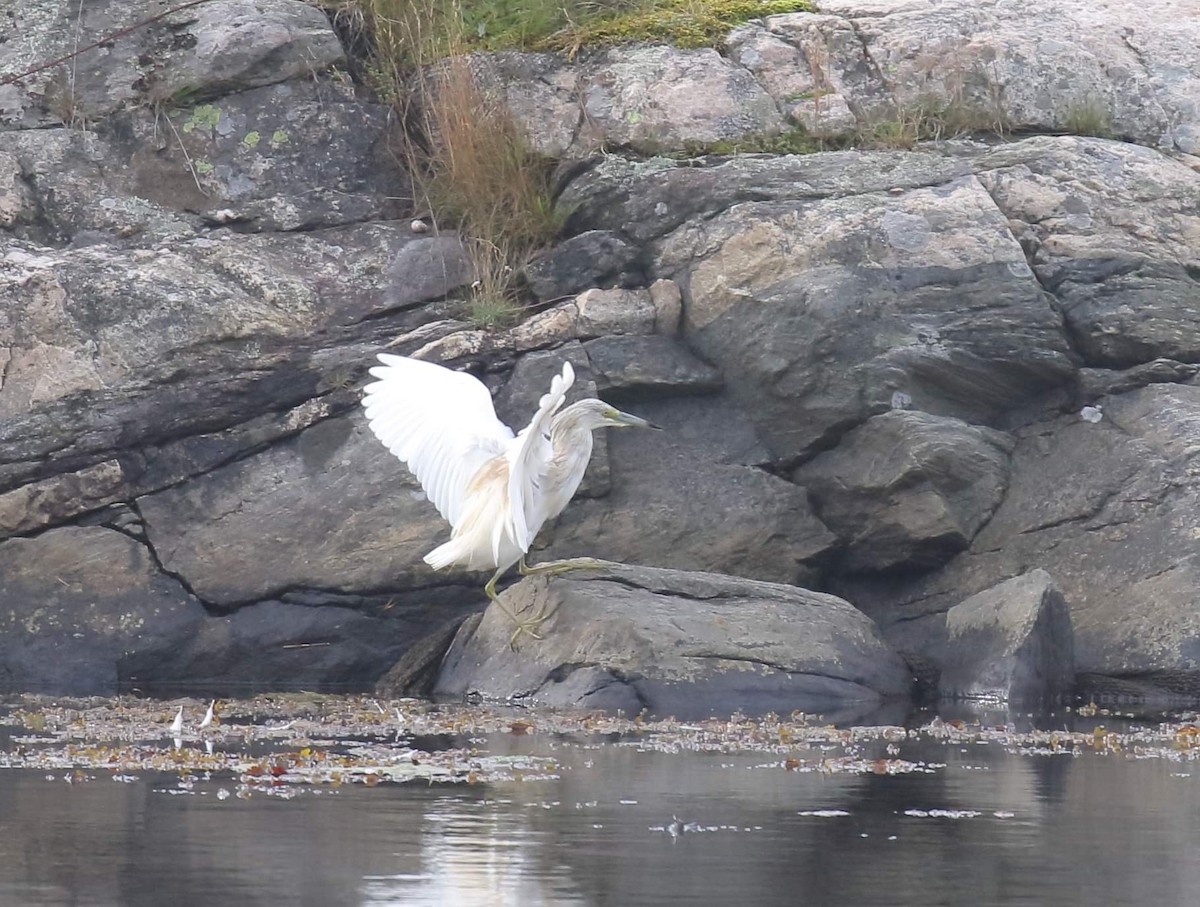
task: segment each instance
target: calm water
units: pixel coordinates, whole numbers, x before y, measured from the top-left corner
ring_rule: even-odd
[[[27,769],[0,771],[0,905],[522,905],[989,905],[1195,905],[1200,897],[1200,762],[1123,754],[1021,755],[996,745],[949,746],[926,740],[901,742],[898,758],[934,764],[930,772],[891,776],[787,771],[777,756],[653,752],[629,743],[495,736],[482,745],[494,752],[552,754],[561,764],[557,779],[480,785],[383,784],[301,789],[290,799],[257,794],[249,799],[220,795],[237,786],[217,777],[180,794],[174,774],[146,775],[129,784],[102,777],[78,784]],[[916,810],[972,811],[953,817],[904,814]],[[849,815],[800,815],[811,811],[840,811]],[[672,816],[685,827],[672,836]],[[0,733],[0,750],[15,745]]]

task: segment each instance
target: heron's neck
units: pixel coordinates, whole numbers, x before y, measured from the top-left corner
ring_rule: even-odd
[[[593,428],[585,412],[568,407],[554,417],[551,427],[551,443],[556,453],[565,450],[574,450],[585,451],[589,456],[592,449],[593,440],[592,433]]]

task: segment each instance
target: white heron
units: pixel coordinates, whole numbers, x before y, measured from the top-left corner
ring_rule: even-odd
[[[604,564],[594,558],[577,558],[529,567],[524,560],[534,539],[546,521],[562,513],[580,485],[593,449],[593,430],[607,426],[658,428],[642,418],[623,412],[598,399],[584,399],[563,408],[564,399],[574,380],[574,370],[566,361],[527,427],[516,434],[497,418],[489,391],[476,377],[425,361],[380,353],[381,365],[369,370],[376,381],[366,386],[363,402],[371,431],[412,471],[432,503],[451,526],[451,539],[428,553],[423,560],[436,570],[456,565],[470,570],[495,569],[483,590],[517,625],[512,642],[523,630],[536,637],[534,629],[545,617],[521,621],[500,601],[494,588],[501,575],[516,562],[523,575],[559,572]]]

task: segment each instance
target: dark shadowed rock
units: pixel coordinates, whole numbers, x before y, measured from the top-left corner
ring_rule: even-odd
[[[682,344],[670,337],[658,335],[597,338],[584,344],[600,392],[612,398],[671,394],[702,393],[719,390],[722,384],[721,373],[696,357]]]
[[[662,157],[641,161],[606,155],[570,182],[560,196],[560,207],[568,212],[566,231],[612,230],[641,243],[663,236],[693,218],[703,218],[742,202],[833,197],[899,189],[911,189],[949,181],[973,171],[970,152],[965,160],[924,152],[843,151],[799,156],[746,155],[733,158],[682,162]]]
[[[199,630],[205,619],[205,609],[177,580],[161,573],[145,545],[110,529],[69,527],[48,531],[36,537],[10,540],[0,544],[0,687],[74,695],[111,694],[134,672],[157,673],[158,667]]]
[[[404,624],[342,607],[315,607],[270,601],[243,607],[228,617],[210,617],[171,654],[170,662],[152,671],[132,665],[126,682],[145,687],[180,685],[217,692],[231,688],[258,689],[312,689],[335,686],[366,690],[394,662],[409,640]]]
[[[470,282],[472,269],[461,239],[455,234],[414,238],[399,249],[388,266],[388,283],[387,300],[390,307],[402,307],[443,297]]]
[[[542,640],[522,637],[515,652],[509,645],[513,622],[493,604],[476,627],[463,627],[446,658],[434,692],[443,695],[473,695],[550,705],[698,715],[738,710],[821,711],[856,702],[907,696],[911,679],[902,660],[884,644],[870,621],[842,600],[802,589],[716,575],[613,565],[602,570],[526,579],[502,595],[507,606],[518,614],[533,615],[545,606],[551,616],[541,627]]]
[[[141,108],[106,119],[89,132],[69,128],[0,132],[0,186],[10,182],[16,191],[0,207],[0,225],[12,227],[18,235],[42,242],[74,241],[77,245],[118,238],[183,239],[200,226],[229,226],[242,231],[313,229],[399,216],[403,209],[398,200],[410,196],[403,171],[386,149],[387,121],[385,108],[358,100],[348,87],[330,80],[306,80],[231,94],[204,104],[190,103],[159,109]]]
[[[946,614],[946,642],[941,664],[939,691],[943,697],[1014,702],[1053,702],[1071,690],[1074,678],[1073,638],[1069,608],[1047,572],[1039,569],[1001,583],[954,606]]]
[[[467,615],[466,620],[456,619],[447,622],[430,634],[414,643],[377,683],[375,691],[380,697],[395,698],[414,696],[427,696],[432,693],[445,656],[461,627],[467,628],[466,633],[478,623],[483,613]]]
[[[924,569],[938,566],[966,547],[1002,499],[1008,480],[1008,455],[1014,445],[1011,436],[954,419],[915,412],[895,411],[872,418],[846,435],[836,449],[822,454],[793,473],[793,481],[807,488],[822,521],[838,535],[846,546],[842,570]]]
[[[189,104],[160,111],[140,111],[107,127],[119,159],[129,161],[127,176],[132,193],[170,210],[199,213],[209,225],[234,225],[240,230],[304,230],[403,215],[400,199],[411,196],[401,168],[387,147],[387,108],[357,99],[350,85],[321,78],[278,84],[226,95],[204,104]]]
[[[542,301],[555,300],[574,295],[590,288],[605,288],[641,285],[644,280],[637,262],[637,250],[615,233],[610,231],[588,231],[569,238],[532,261],[525,269],[525,275],[534,294]]]

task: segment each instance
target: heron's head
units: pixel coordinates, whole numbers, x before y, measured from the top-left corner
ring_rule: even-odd
[[[589,430],[605,427],[636,427],[656,429],[661,428],[644,419],[622,411],[599,399],[586,399],[577,402],[566,408],[560,415],[560,419],[574,421],[579,427]]]

